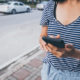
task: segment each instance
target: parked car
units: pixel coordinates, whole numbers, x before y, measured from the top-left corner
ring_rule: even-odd
[[[15,1],[8,1],[10,2],[0,5],[0,12],[5,13],[10,13],[15,14],[19,12],[30,12],[31,11],[31,7],[27,5],[26,6],[23,2]]]
[[[36,8],[39,10],[43,10],[46,5],[47,5],[48,1],[42,1],[41,3],[36,5]]]

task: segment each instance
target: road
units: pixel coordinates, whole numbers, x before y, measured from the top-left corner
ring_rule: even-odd
[[[39,45],[39,37],[41,30],[40,22],[42,11],[35,10],[31,10],[33,11],[29,13],[24,13],[13,15],[0,15],[0,65],[3,65],[9,61],[20,55],[25,51],[30,50],[36,46],[37,45]]]

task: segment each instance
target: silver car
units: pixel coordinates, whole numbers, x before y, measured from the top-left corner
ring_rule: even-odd
[[[39,10],[43,10],[46,5],[47,5],[48,1],[42,1],[41,3],[36,5],[36,8]]]
[[[31,11],[31,7],[27,5],[26,6],[23,2],[15,1],[9,1],[8,3],[2,4],[0,6],[0,12],[5,13],[10,13],[15,14],[19,12],[30,12]]]

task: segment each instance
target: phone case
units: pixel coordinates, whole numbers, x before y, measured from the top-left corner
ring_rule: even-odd
[[[48,36],[46,37],[47,36],[43,36],[42,39],[47,43],[49,43],[59,48],[64,48],[65,46],[65,45],[64,41],[60,38],[61,39],[52,38]]]

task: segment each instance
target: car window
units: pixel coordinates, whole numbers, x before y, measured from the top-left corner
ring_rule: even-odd
[[[11,5],[11,3],[6,3],[9,5]]]
[[[19,3],[15,3],[13,4],[17,6],[18,4]]]
[[[25,5],[23,3],[19,3],[20,7],[21,6]]]

